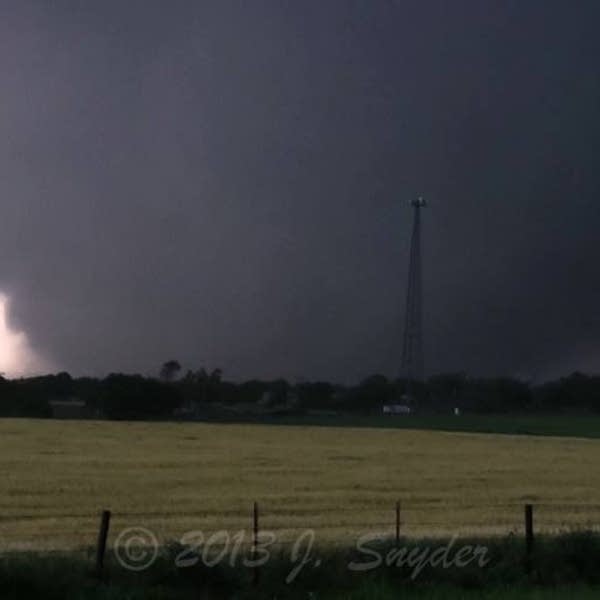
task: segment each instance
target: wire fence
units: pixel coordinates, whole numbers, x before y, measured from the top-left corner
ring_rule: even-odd
[[[160,545],[183,541],[187,535],[202,533],[205,540],[223,531],[232,537],[238,535],[244,543],[249,543],[257,525],[262,534],[271,533],[273,546],[291,544],[307,530],[313,530],[317,543],[346,546],[355,544],[358,538],[367,534],[383,538],[399,536],[410,538],[479,537],[513,535],[525,535],[526,525],[523,516],[523,508],[526,502],[476,503],[455,504],[439,502],[420,502],[399,500],[383,506],[379,502],[371,507],[368,503],[325,507],[297,506],[291,507],[275,502],[257,499],[242,507],[180,512],[176,510],[121,510],[115,506],[99,507],[98,511],[31,510],[26,512],[7,512],[0,516],[0,552],[27,550],[68,550],[89,548],[96,544],[101,509],[111,509],[112,519],[108,539],[109,545],[117,539],[122,531],[139,528],[150,531]],[[574,503],[533,502],[536,534],[556,534],[574,531],[600,531],[600,503]]]

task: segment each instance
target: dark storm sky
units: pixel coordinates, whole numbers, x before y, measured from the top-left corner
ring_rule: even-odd
[[[465,370],[473,374],[511,374],[539,379],[575,370],[600,370],[599,173],[600,131],[600,6],[597,1],[406,1],[400,0],[236,1],[3,1],[0,6],[0,289],[11,298],[10,321],[41,355],[74,374],[103,374],[113,370],[155,373],[163,361],[174,356],[187,368],[222,367],[229,378],[276,377],[355,381],[372,372],[398,375],[411,214],[408,202],[419,193],[431,203],[423,216],[426,371]]]

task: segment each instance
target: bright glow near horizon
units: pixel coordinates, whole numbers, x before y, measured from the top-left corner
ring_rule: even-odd
[[[43,369],[43,363],[31,348],[28,341],[26,334],[22,332],[12,331],[9,327],[7,320],[7,316],[9,301],[5,295],[0,294],[0,373],[7,377],[17,377],[32,374]]]

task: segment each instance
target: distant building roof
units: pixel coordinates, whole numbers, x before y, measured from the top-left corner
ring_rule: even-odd
[[[48,403],[53,407],[61,407],[84,408],[87,406],[85,401],[73,399],[74,400],[52,400]]]
[[[411,407],[407,405],[397,404],[393,404],[389,405],[383,405],[383,414],[410,414],[412,411]]]
[[[80,419],[91,418],[93,411],[87,406],[86,402],[76,399],[64,399],[60,400],[50,400],[49,404],[51,408],[53,417],[59,419]]]

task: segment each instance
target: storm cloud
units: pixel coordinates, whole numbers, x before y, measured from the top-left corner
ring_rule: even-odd
[[[176,357],[186,368],[221,367],[229,378],[278,377],[355,381],[372,372],[398,375],[411,220],[410,199],[422,194],[430,203],[423,216],[426,372],[461,370],[474,374],[507,374],[539,379],[578,369],[596,371],[600,366],[600,278],[598,266],[600,119],[598,2],[516,1],[217,1],[4,1],[0,7],[0,192],[0,291],[10,298],[9,321],[14,330],[26,332],[31,347],[51,363],[74,374],[103,374],[114,370],[156,373],[163,360]]]

